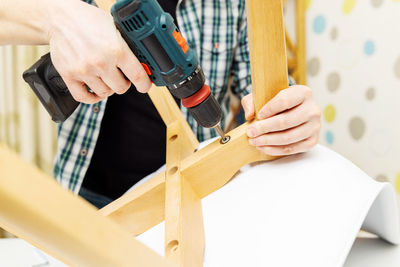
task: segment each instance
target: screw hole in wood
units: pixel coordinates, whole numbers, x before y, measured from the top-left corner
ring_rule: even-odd
[[[178,167],[176,166],[172,167],[169,171],[169,175],[173,175],[178,171]]]
[[[172,136],[171,136],[169,140],[170,142],[171,140],[171,142],[176,140],[178,137],[178,135],[176,134]]]
[[[171,252],[175,252],[177,251],[179,247],[179,243],[178,240],[173,240],[169,242],[167,246],[167,251]]]

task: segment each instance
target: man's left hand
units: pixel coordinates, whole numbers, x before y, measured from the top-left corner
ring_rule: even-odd
[[[309,150],[318,143],[319,135],[321,124],[320,120],[321,114],[321,110],[315,102],[313,98],[311,89],[305,86],[300,85],[296,85],[281,91],[261,109],[257,116],[257,120],[252,123],[248,128],[247,132],[250,144],[255,146],[266,154],[274,156],[289,155],[304,152]],[[252,93],[242,98],[242,105],[244,109],[246,120],[252,120],[255,116]]]

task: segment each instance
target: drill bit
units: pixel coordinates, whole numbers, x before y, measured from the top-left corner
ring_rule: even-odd
[[[225,135],[220,125],[221,124],[217,124],[215,127],[215,128],[217,132],[221,137],[223,140],[225,137]]]
[[[229,143],[230,137],[226,135],[225,134],[220,125],[221,124],[217,124],[214,128],[215,128],[217,132],[221,137],[221,144],[226,144],[228,141]]]

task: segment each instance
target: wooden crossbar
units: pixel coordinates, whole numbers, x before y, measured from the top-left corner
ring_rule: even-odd
[[[182,160],[181,165],[181,172],[184,176],[191,184],[196,193],[202,198],[214,192],[227,183],[241,167],[251,162],[276,159],[276,157],[266,155],[248,144],[248,139],[246,134],[247,122],[227,134],[232,138],[227,144],[221,145],[219,140],[214,141],[213,143]],[[149,229],[164,220],[165,171],[105,207],[100,211],[103,215],[111,218],[132,234],[137,235]]]

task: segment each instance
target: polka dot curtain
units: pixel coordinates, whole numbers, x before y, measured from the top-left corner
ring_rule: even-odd
[[[320,138],[321,143],[328,146],[342,154],[351,160],[370,175],[380,181],[389,181],[393,183],[400,197],[400,27],[400,0],[343,0],[337,1],[315,0],[307,0],[307,39],[308,85],[313,89],[315,98],[323,110],[323,125]]]

